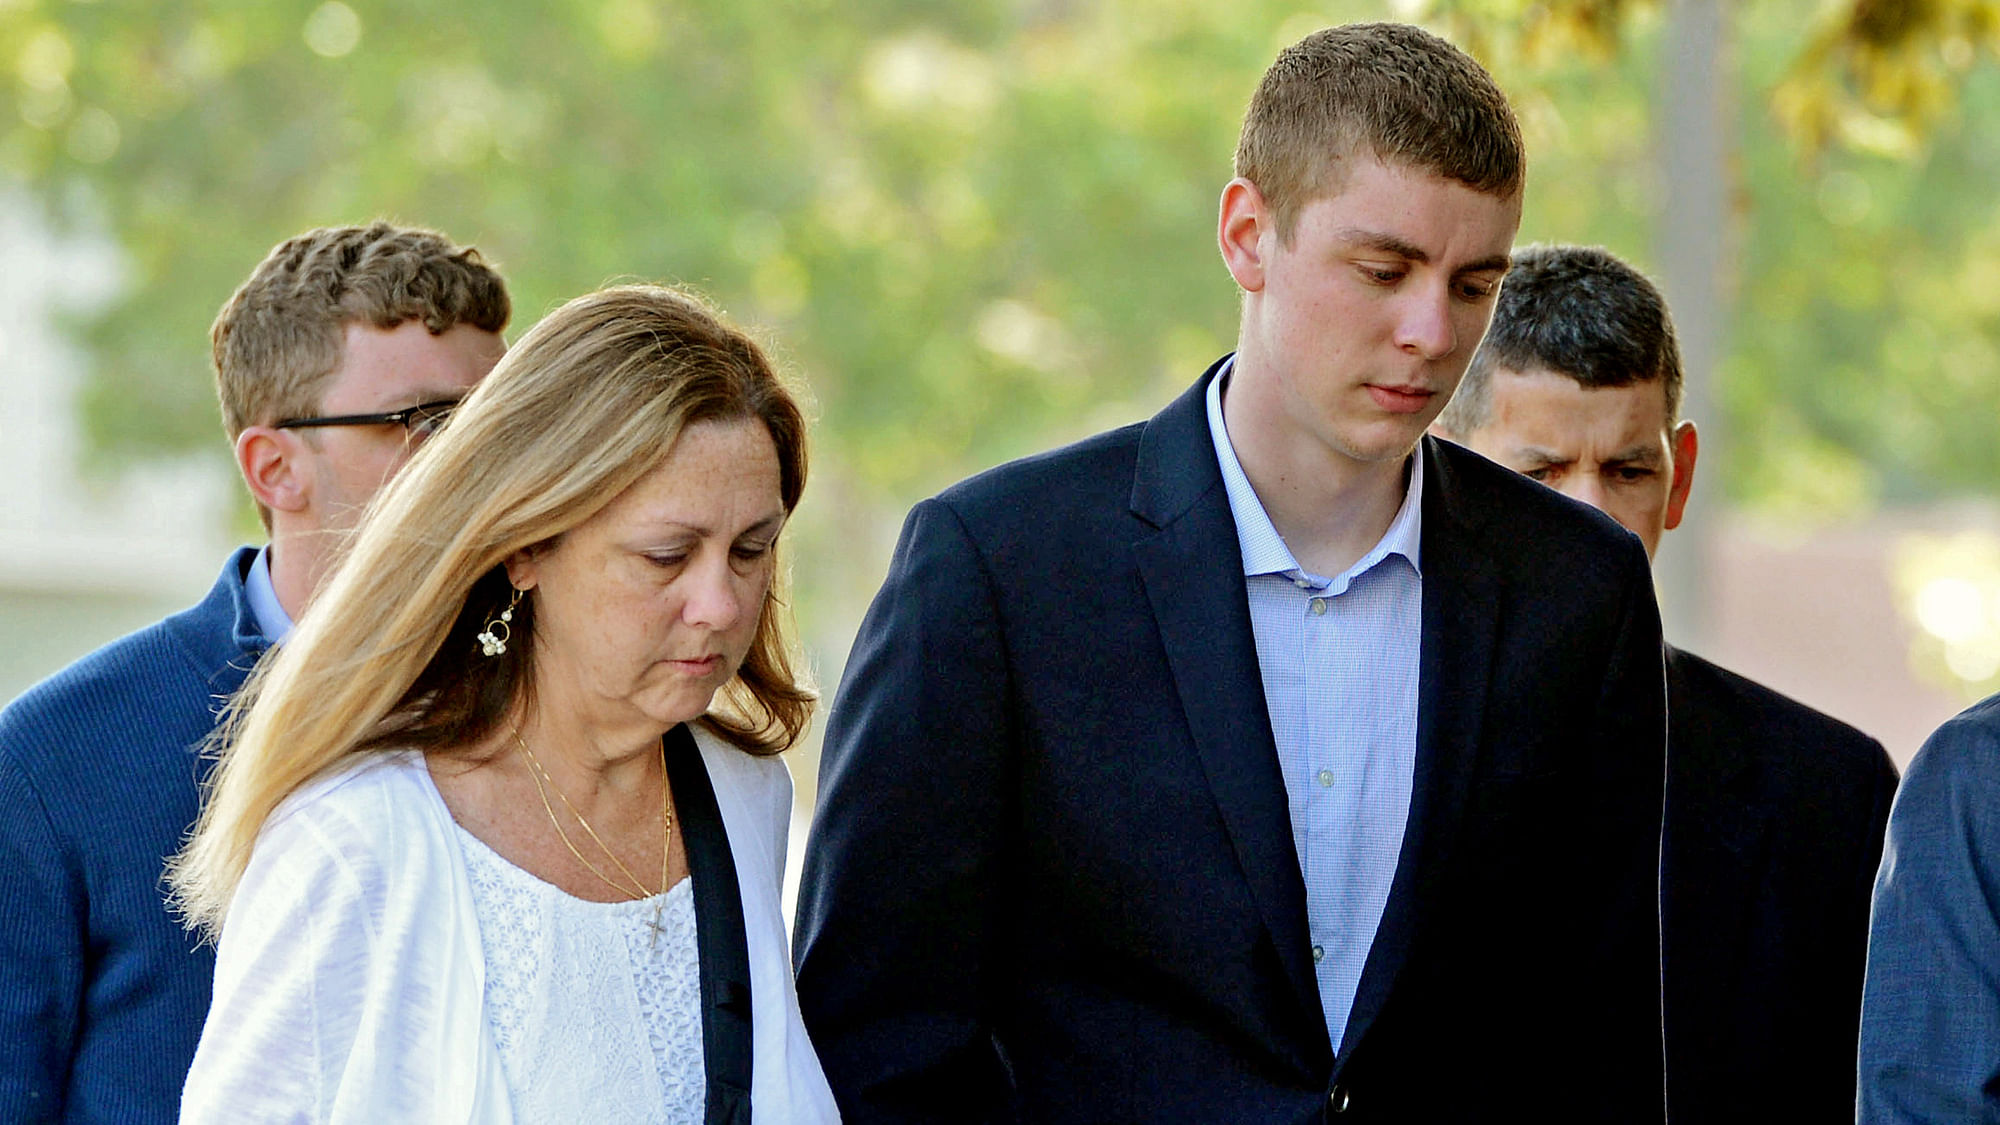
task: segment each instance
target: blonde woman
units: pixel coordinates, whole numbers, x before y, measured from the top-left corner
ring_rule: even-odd
[[[170,877],[190,922],[219,936],[214,1003],[183,1094],[182,1121],[445,1122],[817,1122],[837,1119],[825,1081],[798,1019],[779,898],[792,790],[779,754],[802,733],[813,698],[792,673],[777,584],[776,544],[807,475],[802,415],[754,343],[680,291],[632,285],[577,298],[532,329],[379,499],[346,560],[291,638],[252,679],[227,722],[205,813]]]

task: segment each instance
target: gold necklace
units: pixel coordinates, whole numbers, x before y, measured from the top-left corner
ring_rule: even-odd
[[[562,842],[578,862],[609,887],[636,900],[654,897],[644,884],[605,843],[548,774],[520,734],[517,727],[509,727],[530,766],[530,773],[545,809]],[[625,886],[612,879],[586,858],[571,840],[548,800],[548,792],[551,788],[590,838],[632,886]],[[652,932],[649,945],[655,946],[664,929],[660,920],[664,907],[664,895],[668,887],[673,819],[668,778],[662,761],[661,775],[663,844],[659,895],[663,897],[656,905],[653,919],[647,924]]]

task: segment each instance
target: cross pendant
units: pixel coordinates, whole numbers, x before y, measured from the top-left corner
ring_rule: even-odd
[[[661,909],[657,908],[652,918],[645,923],[651,932],[649,939],[649,949],[656,949],[660,937],[666,931],[661,919]]]

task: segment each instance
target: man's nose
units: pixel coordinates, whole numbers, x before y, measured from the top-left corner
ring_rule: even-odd
[[[1572,498],[1580,501],[1602,512],[1606,510],[1606,490],[1600,475],[1594,472],[1584,472],[1579,465],[1578,471],[1572,472],[1561,491]]]
[[[1440,359],[1452,352],[1456,344],[1456,330],[1452,320],[1449,293],[1418,292],[1411,294],[1403,309],[1398,325],[1396,341],[1399,347],[1428,361]]]

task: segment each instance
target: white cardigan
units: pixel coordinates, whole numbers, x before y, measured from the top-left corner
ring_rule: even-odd
[[[446,1123],[510,1125],[509,1099],[484,1008],[484,962],[474,903],[454,823],[419,753],[368,754],[358,764],[304,788],[283,804],[264,828],[234,898],[219,941],[213,1004],[184,1090],[181,1122]],[[837,1122],[833,1098],[800,1020],[780,899],[791,803],[791,778],[780,760],[746,755],[695,726],[696,740],[715,792],[736,868],[743,908],[753,995],[752,1119],[759,1124]]]

